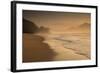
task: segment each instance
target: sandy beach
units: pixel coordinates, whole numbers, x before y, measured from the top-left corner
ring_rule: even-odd
[[[59,35],[55,34],[57,35],[51,34],[52,35],[48,34],[44,33],[45,34],[38,33],[40,34],[25,34],[23,35],[24,39],[24,47],[23,52],[24,50],[23,55],[23,62],[32,62],[47,61],[54,61],[69,60],[85,60],[90,59],[90,44],[89,44],[90,42],[89,37],[86,37],[89,35],[85,34],[79,34],[77,35],[73,34],[75,35],[70,34],[64,35],[66,34]]]

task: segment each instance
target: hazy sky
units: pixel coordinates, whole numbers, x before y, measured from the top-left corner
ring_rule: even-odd
[[[55,31],[65,30],[71,27],[79,25],[85,23],[89,23],[89,25],[91,21],[90,20],[91,16],[90,18],[91,15],[88,13],[79,13],[65,12],[57,12],[43,11],[35,11],[23,10],[23,16],[24,18],[33,22],[38,26],[42,26],[47,27]]]

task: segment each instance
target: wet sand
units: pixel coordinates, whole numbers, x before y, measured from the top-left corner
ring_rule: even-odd
[[[24,39],[23,44],[24,48],[23,46],[23,62],[36,62],[51,61],[56,61],[67,60],[65,61],[70,60],[85,60],[90,59],[90,43],[89,45],[90,41],[88,35],[83,36],[83,34],[81,35],[71,35],[73,34],[69,35],[70,34],[66,35],[62,35],[50,34],[45,34],[41,33],[37,34],[28,34],[24,33],[23,38]]]
[[[24,34],[23,37],[23,62],[35,62],[44,61],[48,61],[53,60],[53,59],[56,54],[49,46],[49,45],[43,42],[44,40],[42,37],[30,34]]]

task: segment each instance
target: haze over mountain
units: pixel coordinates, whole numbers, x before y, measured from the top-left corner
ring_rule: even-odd
[[[23,17],[28,20],[34,23],[39,27],[49,28],[47,29],[49,29],[51,33],[56,33],[57,32],[58,33],[63,32],[61,33],[65,32],[65,33],[69,31],[65,31],[68,29],[73,27],[77,27],[79,25],[86,23],[90,23],[90,19],[91,21],[90,17],[90,13],[84,13],[70,12],[60,12],[46,11],[36,11],[28,10],[24,10],[23,13]]]
[[[39,32],[38,33],[40,32],[45,33],[45,32],[49,32],[49,28],[43,27],[45,26],[40,26],[40,27],[35,24],[35,23],[24,18],[23,19],[23,33],[31,33],[31,34]]]
[[[91,26],[90,25],[89,23],[84,23],[70,28],[66,31],[68,31],[72,33],[89,33],[90,31]]]

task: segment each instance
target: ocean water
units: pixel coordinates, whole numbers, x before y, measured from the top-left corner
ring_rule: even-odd
[[[90,59],[91,57],[90,41],[90,35],[87,33],[68,33],[64,34],[39,34],[45,38],[45,41],[44,42],[48,44],[52,49],[53,50],[57,53],[58,53],[57,59],[60,60],[75,60],[79,59],[77,60],[86,59]]]

